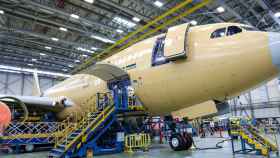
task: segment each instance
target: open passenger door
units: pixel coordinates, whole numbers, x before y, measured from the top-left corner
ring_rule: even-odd
[[[167,33],[166,35],[164,47],[164,55],[167,59],[169,61],[173,61],[179,59],[188,57],[187,56],[187,47],[188,49],[187,40],[187,35],[190,25],[189,23],[185,23],[187,24],[183,24],[169,28]]]

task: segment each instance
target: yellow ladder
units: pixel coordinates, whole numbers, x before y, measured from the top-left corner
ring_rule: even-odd
[[[78,148],[81,144],[86,142],[87,138],[87,136],[97,128],[101,123],[105,121],[108,116],[110,116],[111,113],[115,111],[115,106],[111,105],[113,106],[107,106],[103,111],[99,112],[90,112],[86,115],[77,123],[75,127],[67,132],[64,137],[60,138],[60,140],[55,144],[55,148],[51,151],[50,156],[55,157],[62,157],[68,150],[73,148],[75,144]]]

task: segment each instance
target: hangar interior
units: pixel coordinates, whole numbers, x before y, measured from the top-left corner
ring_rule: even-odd
[[[83,116],[90,115],[87,119],[72,116],[58,123],[53,120],[41,121],[49,114],[41,112],[46,110],[52,114],[62,109],[61,105],[72,106],[72,102],[63,96],[53,96],[52,100],[40,100],[40,98],[45,97],[44,92],[76,74],[91,72],[108,83],[109,91],[120,93],[113,88],[118,84],[125,86],[134,85],[136,80],[130,81],[126,70],[137,65],[130,65],[118,69],[111,65],[107,65],[94,68],[100,62],[143,40],[168,32],[170,28],[187,23],[193,27],[218,23],[240,23],[252,27],[254,31],[275,32],[280,32],[280,1],[271,0],[130,0],[0,0],[0,54],[1,58],[0,75],[0,157],[6,158],[15,156],[26,157],[129,157],[209,157],[279,157],[280,123],[280,81],[277,76],[272,80],[258,84],[256,88],[250,89],[221,101],[213,99],[218,111],[214,114],[193,118],[189,120],[187,115],[170,121],[164,116],[149,117],[143,105],[137,107],[136,104],[142,104],[141,99],[136,96],[131,101],[133,105],[131,109],[123,109],[122,104],[130,104],[130,100],[125,101],[121,100],[118,107],[102,107],[99,112],[85,112]],[[121,132],[117,122],[128,119],[128,124],[137,122],[138,117],[142,119],[143,129],[139,127],[133,132]],[[25,100],[32,105],[30,109],[19,106],[22,110],[17,110],[18,106],[11,102],[20,103],[13,99]],[[67,134],[74,134],[73,138],[53,135],[47,132],[53,129],[60,132],[60,128]],[[11,114],[9,123],[6,127],[2,121],[1,113],[4,121],[5,108],[8,104]],[[104,104],[107,94],[96,92],[97,100],[89,104]],[[35,99],[42,101],[40,104],[54,103],[41,108],[44,110],[32,110]],[[34,100],[29,98],[19,99],[23,96],[32,96],[39,86],[40,95],[36,95]],[[185,145],[192,149],[185,150],[185,147],[176,147],[183,140]],[[83,78],[69,86],[79,85]],[[113,102],[118,102],[119,96],[113,96]],[[123,125],[124,131],[133,127]],[[117,65],[123,63],[123,59],[118,59]],[[113,77],[106,76],[106,70],[110,73]],[[28,115],[32,115],[28,121],[24,122]],[[122,81],[112,81],[117,78],[122,78]],[[104,141],[94,139],[104,137]],[[94,84],[98,85],[99,80],[95,80]],[[59,148],[64,142],[66,147]],[[175,124],[175,129],[168,128]],[[100,143],[108,148],[101,148]],[[37,136],[33,131],[40,132]],[[136,145],[140,139],[142,143]],[[172,58],[171,63],[177,60]],[[221,113],[218,107],[223,108]],[[88,133],[82,136],[81,132]],[[40,135],[41,130],[45,131]]]

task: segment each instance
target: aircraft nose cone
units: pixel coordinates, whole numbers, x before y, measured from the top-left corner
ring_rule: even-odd
[[[278,69],[280,69],[280,33],[271,33],[273,32],[269,33],[269,47],[272,58],[272,63],[276,66],[277,66]]]

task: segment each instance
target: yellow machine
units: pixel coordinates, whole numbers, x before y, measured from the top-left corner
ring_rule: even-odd
[[[241,118],[235,117],[237,118],[231,118],[230,121],[230,135],[232,138],[232,149],[234,154],[242,152],[243,153],[251,152],[252,151],[256,151],[257,154],[265,156],[269,156],[271,152],[275,152],[278,156],[279,155],[279,151],[278,147],[277,140],[273,140],[267,136],[266,136],[260,132],[260,130],[250,124],[250,121]],[[241,143],[241,150],[236,151],[234,143],[234,138],[236,138],[240,139]],[[247,147],[248,144],[250,148]]]

